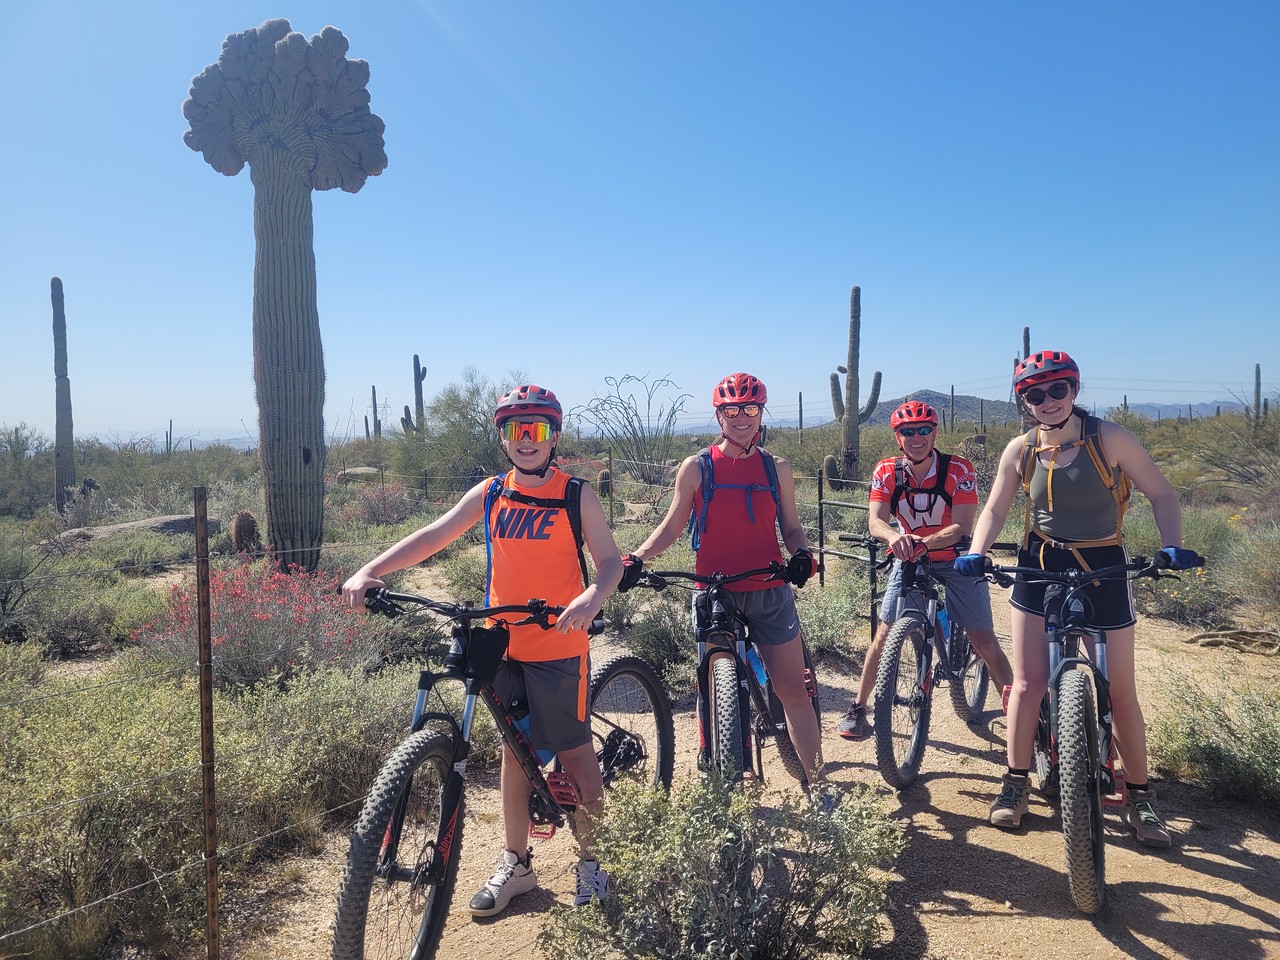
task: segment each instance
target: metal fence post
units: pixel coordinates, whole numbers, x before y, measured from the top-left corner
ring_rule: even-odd
[[[823,473],[820,468],[817,475],[818,509],[817,515],[818,533],[819,563],[819,585],[825,589],[825,540],[824,517],[824,480]]]
[[[207,490],[203,487],[195,487],[194,493],[196,540],[197,621],[198,625],[198,680],[200,705],[201,756],[206,907],[207,960],[219,960],[219,905],[217,837],[214,766],[210,578],[207,505]]]
[[[609,491],[609,523],[612,530],[615,524],[615,489],[617,484],[617,480],[613,466],[612,450],[609,447],[606,452],[608,468],[610,478]]]

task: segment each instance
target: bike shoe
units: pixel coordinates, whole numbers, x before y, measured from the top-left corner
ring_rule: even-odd
[[[1122,819],[1128,827],[1133,830],[1138,841],[1145,846],[1160,848],[1167,848],[1171,846],[1171,837],[1155,808],[1155,791],[1148,789],[1129,789]]]
[[[991,825],[1004,829],[1016,829],[1020,827],[1022,818],[1028,811],[1031,786],[1030,777],[1005,773],[1002,779],[1003,784],[1001,792],[990,808],[989,819]]]
[[[523,859],[512,850],[505,850],[496,862],[494,874],[469,902],[468,909],[473,916],[480,917],[494,916],[504,910],[513,898],[536,889],[537,883],[531,864],[532,850],[528,849]]]
[[[853,702],[838,727],[838,733],[842,738],[856,742],[861,742],[871,737],[874,731],[873,725],[868,721],[866,707]]]
[[[582,859],[575,867],[576,879],[575,906],[584,906],[594,899],[605,900],[612,894],[609,874],[601,868],[596,860]]]

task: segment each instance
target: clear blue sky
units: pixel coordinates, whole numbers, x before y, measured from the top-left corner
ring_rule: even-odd
[[[828,375],[845,359],[850,285],[862,285],[862,388],[881,369],[885,399],[925,388],[1004,399],[1024,324],[1035,348],[1066,348],[1082,363],[1086,402],[1206,401],[1252,394],[1254,363],[1262,363],[1264,390],[1275,396],[1280,374],[1280,5],[1272,2],[1078,4],[797,2],[467,2],[115,4],[51,1],[8,8],[0,210],[0,423],[54,432],[50,276],[65,282],[76,434],[164,436],[234,437],[257,425],[251,368],[252,192],[248,171],[226,179],[185,146],[182,107],[192,78],[217,59],[224,36],[281,16],[308,37],[332,23],[371,66],[371,109],[385,120],[389,168],[357,194],[315,194],[315,229],[330,431],[362,433],[371,384],[391,406],[391,425],[412,397],[412,354],[425,362],[429,395],[472,364],[496,382],[518,367],[574,405],[605,389],[605,375],[668,376],[690,394],[688,422],[708,419],[710,386],[723,374],[745,368],[768,382],[773,416],[792,419],[802,391],[808,423],[830,417]]]

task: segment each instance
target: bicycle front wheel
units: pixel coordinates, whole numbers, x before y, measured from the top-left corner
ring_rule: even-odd
[[[675,754],[672,708],[664,686],[648,662],[636,656],[625,655],[608,659],[593,668],[590,677],[591,730],[606,789],[625,779],[669,789],[672,781]]]
[[[450,804],[444,800],[453,761],[453,737],[430,729],[414,733],[397,747],[376,778],[351,835],[348,858],[340,886],[333,935],[333,960],[425,960],[433,955],[443,929],[457,873],[463,826],[463,804],[460,783],[451,792],[457,799]]]
[[[923,623],[915,618],[905,617],[895,623],[886,639],[878,668],[875,689],[874,725],[877,765],[886,782],[900,791],[911,785],[917,777],[927,741],[932,696],[929,648]]]
[[[952,675],[948,685],[951,702],[958,717],[967,724],[980,719],[986,701],[989,684],[989,674],[987,665],[974,649],[964,628],[956,626],[952,632],[950,654]]]
[[[710,736],[708,745],[712,767],[728,780],[735,781],[740,780],[750,765],[744,758],[744,735],[739,695],[737,665],[736,658],[729,653],[713,654],[707,672]]]
[[[1059,720],[1058,737],[1061,810],[1069,885],[1072,898],[1079,909],[1086,914],[1095,914],[1102,909],[1105,891],[1105,839],[1100,788],[1097,721],[1091,676],[1080,669],[1063,673],[1059,681]]]

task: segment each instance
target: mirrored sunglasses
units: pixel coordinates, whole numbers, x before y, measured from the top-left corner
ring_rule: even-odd
[[[535,443],[540,443],[550,439],[553,429],[551,424],[541,420],[533,421],[523,421],[511,419],[504,422],[501,427],[501,433],[504,439],[515,442],[525,440]]]
[[[761,405],[753,403],[747,404],[734,404],[724,405],[719,408],[720,413],[727,419],[735,419],[741,414],[751,418],[758,416],[762,410]]]
[[[1033,388],[1027,390],[1020,395],[1029,405],[1040,405],[1045,401],[1046,395],[1058,400],[1064,399],[1071,390],[1071,382],[1067,380],[1058,380],[1045,389]]]
[[[924,437],[930,436],[934,431],[934,427],[929,425],[925,425],[917,427],[903,427],[898,429],[897,432],[901,437],[913,437],[917,435]]]

